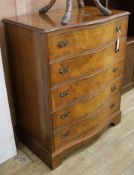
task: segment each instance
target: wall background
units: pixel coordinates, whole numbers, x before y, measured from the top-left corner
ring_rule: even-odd
[[[39,9],[45,5],[46,5],[51,1],[49,0],[0,0],[0,45],[2,52],[4,68],[6,80],[6,82],[8,93],[9,101],[11,112],[12,119],[13,123],[14,126],[15,124],[15,115],[14,111],[12,95],[11,91],[10,82],[9,71],[7,57],[5,43],[4,30],[3,25],[1,21],[4,18],[10,17],[18,15],[28,14],[33,13],[37,13]],[[53,7],[52,10],[63,8],[65,8],[66,2],[66,0],[57,0],[57,1]],[[76,0],[73,0],[73,5],[75,8],[76,4]]]
[[[16,150],[14,138],[13,131],[12,127],[11,120],[10,112],[7,98],[7,94],[6,90],[4,77],[3,68],[1,60],[1,51],[0,54],[0,164],[12,157],[16,155]]]

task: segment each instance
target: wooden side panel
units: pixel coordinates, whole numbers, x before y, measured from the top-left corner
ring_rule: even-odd
[[[4,18],[11,17],[18,15],[28,14],[38,12],[39,9],[50,2],[50,0],[39,0],[35,1],[31,0],[0,0],[0,21]],[[13,100],[12,97],[11,86],[10,82],[8,62],[7,57],[7,53],[5,45],[4,28],[2,22],[0,22],[0,42],[0,46],[2,50],[3,62],[4,66],[4,70],[6,78],[6,81],[8,93],[9,98],[10,108],[12,115],[12,119],[14,127],[16,125],[16,121],[15,117]],[[62,0],[58,0],[55,4],[52,10],[58,9],[65,8],[65,2]],[[77,4],[76,1],[73,2],[74,8]]]
[[[125,63],[125,67],[123,79],[123,86],[122,91],[125,92],[134,87],[134,42],[130,43],[128,43],[127,48]]]
[[[23,134],[23,132],[34,140],[41,145],[46,149],[50,151],[52,149],[50,125],[48,118],[47,106],[46,105],[44,99],[48,99],[48,94],[47,89],[44,89],[44,85],[43,83],[47,84],[47,81],[44,83],[42,71],[42,60],[44,57],[42,59],[41,48],[40,34],[21,28],[16,27],[11,25],[5,24],[5,27],[7,39],[9,54],[8,58],[10,62],[11,69],[11,78],[13,79],[15,103],[17,116],[19,123],[19,129],[20,127]]]

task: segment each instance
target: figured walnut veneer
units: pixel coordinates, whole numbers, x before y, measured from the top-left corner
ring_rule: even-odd
[[[47,165],[53,169],[60,165],[65,156],[73,151],[89,143],[97,137],[111,124],[118,124],[121,119],[120,103],[121,95],[122,77],[124,66],[128,17],[129,13],[127,12],[113,10],[111,16],[107,17],[102,15],[96,8],[90,7],[86,7],[80,10],[76,9],[72,10],[72,17],[69,25],[63,26],[60,23],[60,18],[63,10],[50,12],[48,14],[39,16],[38,14],[20,16],[4,20],[5,31],[6,37],[9,63],[15,104],[19,135],[26,145],[44,161]]]

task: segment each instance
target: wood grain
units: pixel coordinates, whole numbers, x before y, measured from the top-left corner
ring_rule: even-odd
[[[98,10],[94,8],[89,8],[85,7],[82,13],[91,11],[93,15],[91,20],[87,23],[84,18],[78,16],[84,14],[78,14],[76,9],[73,10],[73,14],[76,18],[72,18],[73,26],[62,26],[57,23],[56,27],[52,27],[52,21],[50,22],[46,16],[42,18],[39,14],[31,15],[26,15],[4,20],[7,44],[8,52],[8,58],[10,65],[10,71],[13,84],[15,107],[16,105],[16,112],[18,120],[18,127],[21,138],[29,147],[34,152],[49,166],[53,169],[57,167],[61,162],[63,158],[74,150],[90,142],[99,135],[111,124],[119,124],[121,117],[121,113],[119,109],[110,115],[109,111],[104,112],[100,121],[98,116],[98,125],[96,125],[97,120],[88,123],[92,131],[87,134],[86,135],[87,129],[85,122],[80,130],[83,136],[76,140],[70,140],[70,144],[66,144],[60,147],[61,140],[57,137],[58,139],[54,136],[61,130],[69,127],[76,123],[80,118],[86,120],[86,116],[87,116],[101,108],[105,104],[117,93],[119,94],[117,102],[120,102],[120,94],[122,79],[122,73],[124,62],[124,58],[122,57],[116,60],[114,59],[112,63],[103,67],[99,72],[96,66],[96,73],[75,78],[73,81],[68,80],[52,87],[50,81],[50,65],[55,62],[61,61],[61,57],[56,59],[57,60],[49,62],[50,54],[50,48],[48,41],[51,37],[63,34],[70,33],[72,36],[71,41],[78,41],[78,36],[76,37],[81,31],[90,34],[90,28],[92,34],[97,37],[98,42],[103,49],[103,41],[109,41],[109,35],[114,43],[117,36],[115,25],[124,22],[121,31],[124,33],[120,35],[123,40],[126,36],[127,30],[127,21],[129,13],[116,11],[112,16],[107,18],[102,16],[95,15]],[[63,115],[68,109],[72,116],[73,120],[66,123],[59,124],[59,126],[55,129],[53,125],[54,118]],[[61,103],[57,97],[60,91],[60,98],[69,95],[65,91],[68,85],[71,84],[70,88],[74,89],[74,96],[72,91],[71,95],[66,101]],[[99,31],[101,30],[99,26],[103,27],[107,29],[107,36],[103,37],[102,33],[97,32],[96,25]],[[78,44],[78,49],[84,46],[80,42],[85,42],[88,40],[81,40],[82,36],[81,35]],[[97,42],[95,42],[93,51],[98,49]],[[69,56],[63,57],[65,60],[70,59],[71,54],[67,55]],[[113,109],[116,104],[111,104],[109,108]],[[59,43],[59,47],[66,45],[66,43]],[[55,11],[54,11],[50,14],[61,15]],[[76,19],[80,22],[79,19],[83,21],[75,25]],[[68,136],[68,132],[63,134],[63,137]],[[75,50],[76,45],[73,45],[72,50]],[[93,32],[99,33],[98,37]],[[87,50],[92,52],[91,47]],[[42,29],[39,27],[47,25]],[[58,147],[61,148],[55,151]],[[106,27],[110,25],[111,27]],[[82,52],[78,54],[83,54]],[[53,99],[53,104],[51,103]],[[106,112],[107,118],[105,115]]]
[[[119,20],[118,19],[107,22],[93,26],[90,26],[86,28],[81,28],[76,30],[66,31],[68,30],[59,33],[55,33],[49,34],[48,40],[49,58],[51,60],[68,55],[75,54],[73,53],[78,53],[97,48],[112,41],[117,39],[117,33],[116,28],[119,24],[121,28],[120,37],[123,37],[127,35],[127,31],[126,31],[128,23],[127,18],[123,18]],[[59,46],[60,42],[63,46]],[[103,37],[100,36],[104,35],[103,36]],[[103,30],[103,34],[102,32]]]
[[[40,35],[35,32],[31,33],[31,31],[20,28],[6,24],[5,26],[5,30],[7,34],[8,45],[7,45],[10,61],[10,72],[12,72],[12,80],[14,96],[15,105],[16,113],[16,117],[20,124],[19,127],[20,129],[25,130],[26,133],[32,137],[30,138],[36,138],[39,144],[46,146],[48,146],[48,150],[52,149],[50,144],[51,140],[50,137],[51,129],[51,124],[48,124],[47,118],[48,114],[44,104],[45,103],[44,99],[47,101],[47,96],[44,98],[42,93],[47,88],[43,86],[42,79],[42,58],[40,44]],[[36,131],[36,126],[39,125],[38,131]],[[29,123],[32,123],[31,128],[29,128]],[[34,41],[36,40],[36,46]],[[29,49],[29,54],[27,49]],[[35,80],[38,79],[38,82]],[[37,97],[40,95],[40,98]],[[32,52],[30,51],[32,48]],[[45,60],[44,58],[43,56],[43,60]],[[44,124],[46,125],[44,128]]]
[[[127,46],[126,56],[125,63],[125,67],[123,81],[123,86],[122,91],[125,92],[134,87],[134,42],[130,43],[128,43]]]
[[[71,124],[71,125],[63,129],[62,129],[54,134],[54,145],[55,149],[59,149],[59,147],[62,147],[66,145],[67,144],[71,144],[71,141],[79,138],[80,136],[85,135],[88,133],[94,132],[93,131],[94,129],[102,125],[107,121],[108,121],[111,116],[112,115],[119,110],[120,102],[120,95],[114,98],[109,102],[107,101],[106,105],[103,106],[101,110],[98,110],[98,112],[96,114],[92,115],[87,118],[82,120],[75,124]],[[114,105],[113,107],[111,106]]]
[[[104,89],[98,93],[94,96],[92,96],[89,98],[84,99],[79,102],[78,100],[78,102],[64,108],[53,113],[53,126],[54,130],[58,129],[59,128],[74,122],[96,110],[101,106],[111,97],[116,93],[120,91],[121,85],[121,79],[114,81],[110,84],[106,86],[108,87]],[[114,90],[112,93],[111,89],[113,86],[116,86],[115,92]],[[63,118],[62,116],[66,113],[68,114],[67,117]]]
[[[67,104],[69,105],[71,103],[76,100],[81,99],[84,97],[92,95],[96,93],[105,87],[109,83],[118,77],[122,75],[124,68],[124,59],[111,65],[107,69],[107,67],[101,70],[101,71],[91,75],[92,76],[86,76],[80,79],[65,83],[66,84],[61,84],[60,86],[52,88],[51,94],[52,98],[52,112],[63,106]],[[116,72],[115,70],[116,68]]]
[[[88,75],[94,74],[102,69],[103,69],[109,65],[110,66],[113,62],[125,57],[126,49],[126,39],[122,39],[120,45],[120,50],[117,54],[114,50],[115,50],[115,42],[110,43],[110,44],[100,48],[92,52],[93,53],[89,52],[79,55],[76,55],[73,57],[59,61],[57,61],[54,63],[50,64],[50,80],[52,88],[53,86],[65,81],[75,79],[73,78],[82,77]]]
[[[37,13],[40,8],[49,2],[49,0],[36,0],[38,1],[30,0],[0,0],[0,21],[4,18],[11,17],[18,15],[22,15],[26,14]],[[6,81],[8,93],[10,107],[13,124],[15,127],[16,123],[14,108],[14,104],[12,94],[11,85],[10,80],[11,82],[9,75],[9,64],[7,58],[7,53],[5,45],[4,28],[2,22],[0,22],[0,42],[0,46],[2,50],[3,61],[5,74],[6,78]],[[53,10],[57,10],[61,8],[65,8],[65,2],[62,0],[58,0],[58,1],[52,9]],[[76,6],[76,2],[74,1],[73,5],[74,7]]]

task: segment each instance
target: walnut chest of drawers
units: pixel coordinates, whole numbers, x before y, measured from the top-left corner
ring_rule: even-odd
[[[95,138],[101,134],[110,124],[119,124],[121,116],[120,108],[121,88],[125,54],[126,42],[128,19],[129,13],[127,12],[113,10],[111,16],[106,17],[101,14],[98,9],[91,7],[86,7],[82,10],[74,9],[72,15],[71,20],[69,25],[61,26],[60,21],[63,11],[53,11],[41,16],[37,14],[20,16],[4,20],[5,31],[6,35],[8,54],[8,58],[11,72],[11,76],[14,94],[14,99],[20,136],[24,143],[34,151],[47,165],[53,169],[57,167],[62,162],[63,158],[76,149],[91,142]]]

